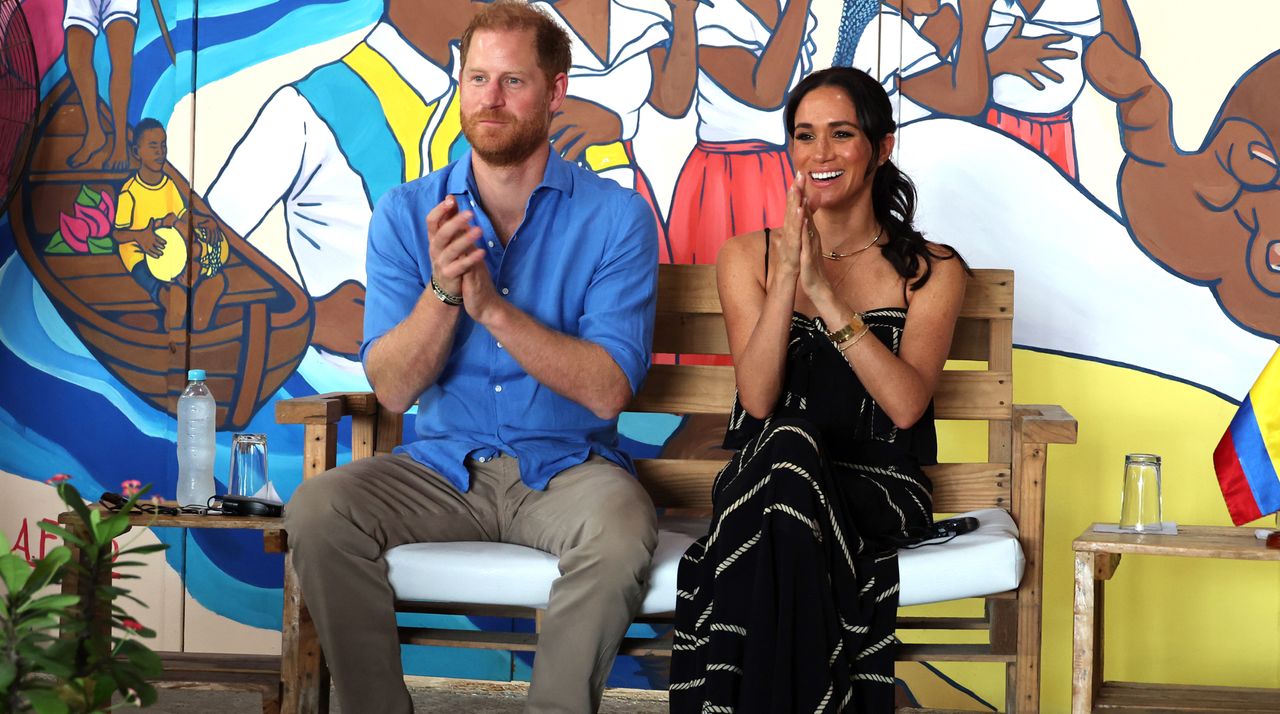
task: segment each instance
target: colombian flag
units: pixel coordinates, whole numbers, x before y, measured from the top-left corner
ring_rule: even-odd
[[[1232,520],[1237,526],[1280,510],[1280,382],[1280,349],[1272,357],[1243,401],[1214,452],[1214,465],[1218,480]]]

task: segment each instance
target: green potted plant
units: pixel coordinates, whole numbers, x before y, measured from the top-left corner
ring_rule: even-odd
[[[131,557],[164,550],[164,544],[130,546],[126,544],[113,554],[112,540],[129,530],[128,514],[146,487],[129,496],[127,506],[112,514],[88,508],[66,475],[58,475],[48,481],[56,485],[59,497],[77,516],[83,527],[67,528],[43,522],[38,526],[81,551],[78,560],[67,546],[58,546],[32,565],[11,550],[6,538],[0,533],[0,579],[5,590],[0,602],[0,712],[35,712],[39,714],[84,714],[126,707],[145,707],[155,702],[155,689],[146,680],[161,674],[160,658],[140,640],[156,635],[129,615],[121,604],[127,600],[145,607],[120,581],[139,577],[121,571],[143,565]],[[71,577],[94,586],[78,588],[81,594],[41,594],[44,589]],[[121,701],[111,702],[117,693]]]

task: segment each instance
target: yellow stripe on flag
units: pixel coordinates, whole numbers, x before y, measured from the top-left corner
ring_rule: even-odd
[[[345,56],[343,61],[355,71],[373,91],[378,99],[393,135],[400,146],[404,159],[404,181],[413,180],[423,175],[421,155],[421,140],[431,116],[431,110],[396,71],[386,59],[364,43],[360,43]]]
[[[1257,425],[1272,462],[1280,471],[1280,350],[1276,351],[1251,388],[1249,395]]]

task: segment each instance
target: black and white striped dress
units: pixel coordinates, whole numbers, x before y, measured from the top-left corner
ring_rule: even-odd
[[[915,427],[899,430],[875,402],[822,331],[821,323],[797,313],[793,316],[783,395],[771,418],[759,422],[735,404],[724,446],[738,452],[718,475],[713,486],[714,513],[709,533],[691,546],[680,564],[670,694],[672,713],[743,712],[891,712],[894,699],[893,654],[899,579],[895,546],[885,538],[931,522],[931,484],[919,467],[936,462],[936,441],[931,406]],[[905,308],[887,308],[865,315],[873,335],[896,353],[906,317]]]

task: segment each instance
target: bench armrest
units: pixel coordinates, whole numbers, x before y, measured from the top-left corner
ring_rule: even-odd
[[[375,415],[378,411],[378,404],[373,392],[334,392],[311,396],[286,399],[277,401],[275,407],[276,422],[282,424],[317,424],[334,423],[346,416],[358,416]]]
[[[1024,443],[1057,444],[1076,444],[1078,424],[1075,418],[1059,405],[1014,405],[1015,429],[1020,430]]]

